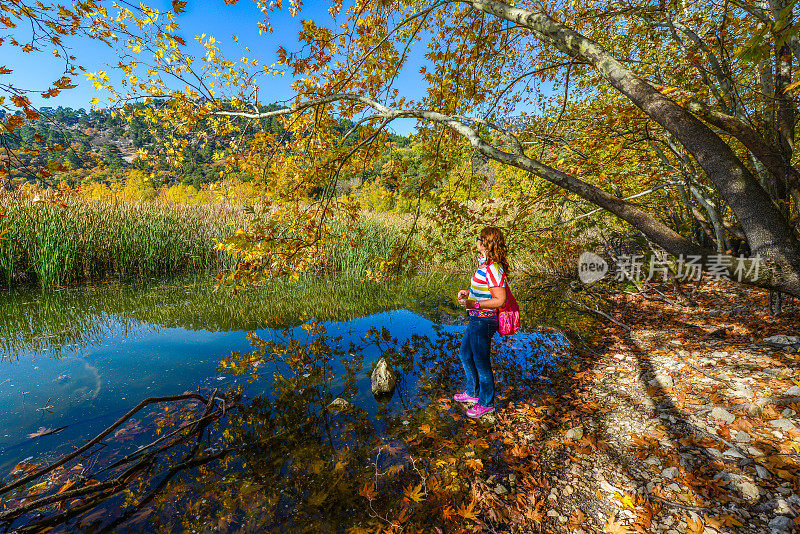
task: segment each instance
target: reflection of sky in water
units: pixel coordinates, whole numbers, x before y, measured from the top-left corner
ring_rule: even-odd
[[[93,342],[81,347],[63,347],[59,359],[53,358],[50,350],[21,352],[17,361],[0,363],[0,474],[18,461],[58,447],[59,454],[68,450],[70,440],[74,443],[93,436],[145,397],[177,394],[203,386],[223,388],[236,383],[246,384],[246,397],[270,394],[272,389],[266,379],[247,386],[247,376],[232,377],[216,370],[220,360],[235,350],[246,352],[252,350],[243,331],[221,332],[158,327],[145,323],[120,322],[112,315],[102,313],[95,318],[99,324]],[[347,347],[351,341],[362,345],[362,336],[371,328],[387,328],[400,344],[415,334],[435,339],[438,331],[460,336],[465,326],[439,326],[409,311],[396,310],[338,323],[326,323],[328,337],[342,336],[341,347]],[[519,332],[507,340],[497,334],[493,341],[501,343],[501,354],[512,357],[518,374],[535,377],[546,375],[548,367],[553,365],[553,351],[562,340],[559,333],[549,334]],[[357,381],[358,394],[349,400],[374,416],[379,406],[370,391],[370,369],[380,350],[375,344],[367,344],[364,353],[364,367]],[[414,401],[415,378],[404,380],[404,391],[395,393],[387,408],[393,412],[402,409],[401,401]],[[344,367],[335,361],[330,391],[335,398],[344,390]],[[29,441],[24,437],[42,427],[57,428],[67,425],[67,429],[53,435]],[[257,333],[264,339],[283,336],[281,331],[262,330]],[[302,342],[307,339],[307,333],[296,327],[291,333]],[[452,379],[454,392],[463,378],[460,374]]]

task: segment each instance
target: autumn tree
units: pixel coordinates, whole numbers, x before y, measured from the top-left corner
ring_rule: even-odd
[[[795,78],[791,64],[800,55],[793,3],[702,2],[500,2],[495,0],[359,1],[352,4],[330,3],[331,21],[303,20],[299,50],[279,49],[280,64],[266,67],[246,49],[242,59],[228,60],[220,40],[202,35],[190,46],[178,34],[178,16],[186,3],[175,1],[171,12],[123,7],[108,10],[90,2],[88,10],[66,10],[92,23],[73,25],[107,29],[98,36],[117,49],[123,85],[115,86],[104,71],[88,75],[98,88],[108,90],[120,113],[172,134],[148,153],[179,165],[187,146],[226,136],[230,141],[214,158],[258,179],[273,203],[262,221],[227,244],[245,258],[239,277],[295,272],[308,267],[314,249],[331,236],[326,223],[334,213],[353,219],[358,207],[339,201],[336,183],[371,167],[390,144],[385,127],[405,117],[419,121],[417,141],[426,144],[426,176],[415,178],[419,196],[440,184],[455,161],[476,157],[530,173],[619,217],[672,255],[709,255],[727,249],[730,235],[742,235],[753,254],[763,258],[759,279],[746,278],[745,282],[800,295],[800,245],[795,234],[799,185],[794,164]],[[653,168],[658,166],[685,208],[709,226],[714,248],[706,248],[641,202],[621,198],[620,190],[636,194],[650,189]],[[295,75],[296,101],[283,109],[263,110],[263,75]],[[428,89],[424,97],[414,102],[395,87],[411,61],[424,53],[425,62],[420,72]],[[260,28],[268,34],[274,12],[285,9],[302,18],[302,3],[261,5]],[[616,139],[631,165],[598,165]],[[464,207],[444,198],[437,213],[458,218]],[[560,152],[578,154],[579,165],[557,156]],[[341,136],[341,119],[352,119],[354,127]],[[528,200],[522,195],[509,200],[519,206]],[[541,121],[545,111],[556,119]],[[645,170],[638,178],[632,168]]]

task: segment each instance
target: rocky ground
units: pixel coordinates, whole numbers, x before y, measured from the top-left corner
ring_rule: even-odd
[[[800,533],[800,337],[800,313],[797,303],[776,316],[768,313],[766,292],[718,282],[705,285],[692,296],[697,306],[676,305],[677,295],[664,294],[670,302],[622,293],[613,298],[609,314],[631,329],[608,323],[600,344],[573,365],[563,394],[534,403],[510,403],[499,411],[493,435],[507,445],[501,451],[502,468],[472,488],[486,508],[505,511],[485,521],[486,530],[537,530],[554,532],[755,533]]]

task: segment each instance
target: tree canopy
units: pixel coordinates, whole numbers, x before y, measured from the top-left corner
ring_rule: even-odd
[[[303,270],[321,242],[349,237],[333,234],[326,223],[332,216],[354,217],[359,206],[337,194],[339,182],[370,168],[392,144],[385,128],[404,117],[419,121],[415,141],[422,144],[423,173],[409,173],[409,182],[397,186],[419,204],[448,179],[448,171],[464,159],[489,162],[490,168],[515,170],[512,188],[494,214],[520,244],[535,237],[522,214],[535,195],[530,177],[550,184],[549,201],[581,198],[613,214],[673,255],[698,255],[705,260],[736,248],[763,258],[760,276],[746,275],[745,282],[800,295],[800,247],[796,230],[800,189],[794,149],[798,78],[794,64],[800,57],[794,1],[750,4],[747,0],[683,2],[627,1],[550,1],[444,0],[435,2],[359,0],[354,3],[330,2],[329,20],[304,19],[297,49],[282,45],[277,65],[266,65],[250,50],[234,61],[218,38],[205,34],[189,44],[179,34],[180,15],[187,3],[173,0],[170,12],[84,1],[70,7],[38,4],[35,9],[9,1],[3,21],[12,36],[20,21],[33,21],[35,29],[29,43],[9,36],[4,43],[34,52],[52,44],[66,59],[66,74],[47,91],[66,90],[80,69],[64,40],[83,34],[107,43],[118,52],[120,83],[103,71],[87,74],[98,89],[106,90],[118,115],[164,133],[143,154],[180,166],[187,146],[229,139],[213,158],[261,181],[270,206],[261,222],[225,244],[245,259],[235,277],[248,279]],[[455,197],[439,195],[429,216],[444,229],[444,239],[483,220]],[[281,109],[265,109],[269,76],[293,74],[296,99]],[[304,18],[302,1],[259,3],[264,19],[256,22],[269,38],[271,18],[282,9]],[[413,100],[398,89],[398,82],[424,56],[419,72],[427,87],[424,97]],[[30,119],[38,115],[19,88],[3,84],[14,106]],[[10,135],[25,119],[9,114],[3,127]],[[402,247],[384,265],[403,263],[409,251]],[[353,127],[342,135],[340,119],[353,120]],[[658,191],[658,207],[647,201]]]

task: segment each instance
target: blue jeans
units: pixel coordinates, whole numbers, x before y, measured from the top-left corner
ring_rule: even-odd
[[[466,392],[469,396],[479,398],[479,404],[483,406],[494,406],[495,389],[493,373],[490,358],[491,339],[498,329],[499,325],[497,317],[475,317],[469,316],[469,323],[460,348],[460,356],[466,379]]]

